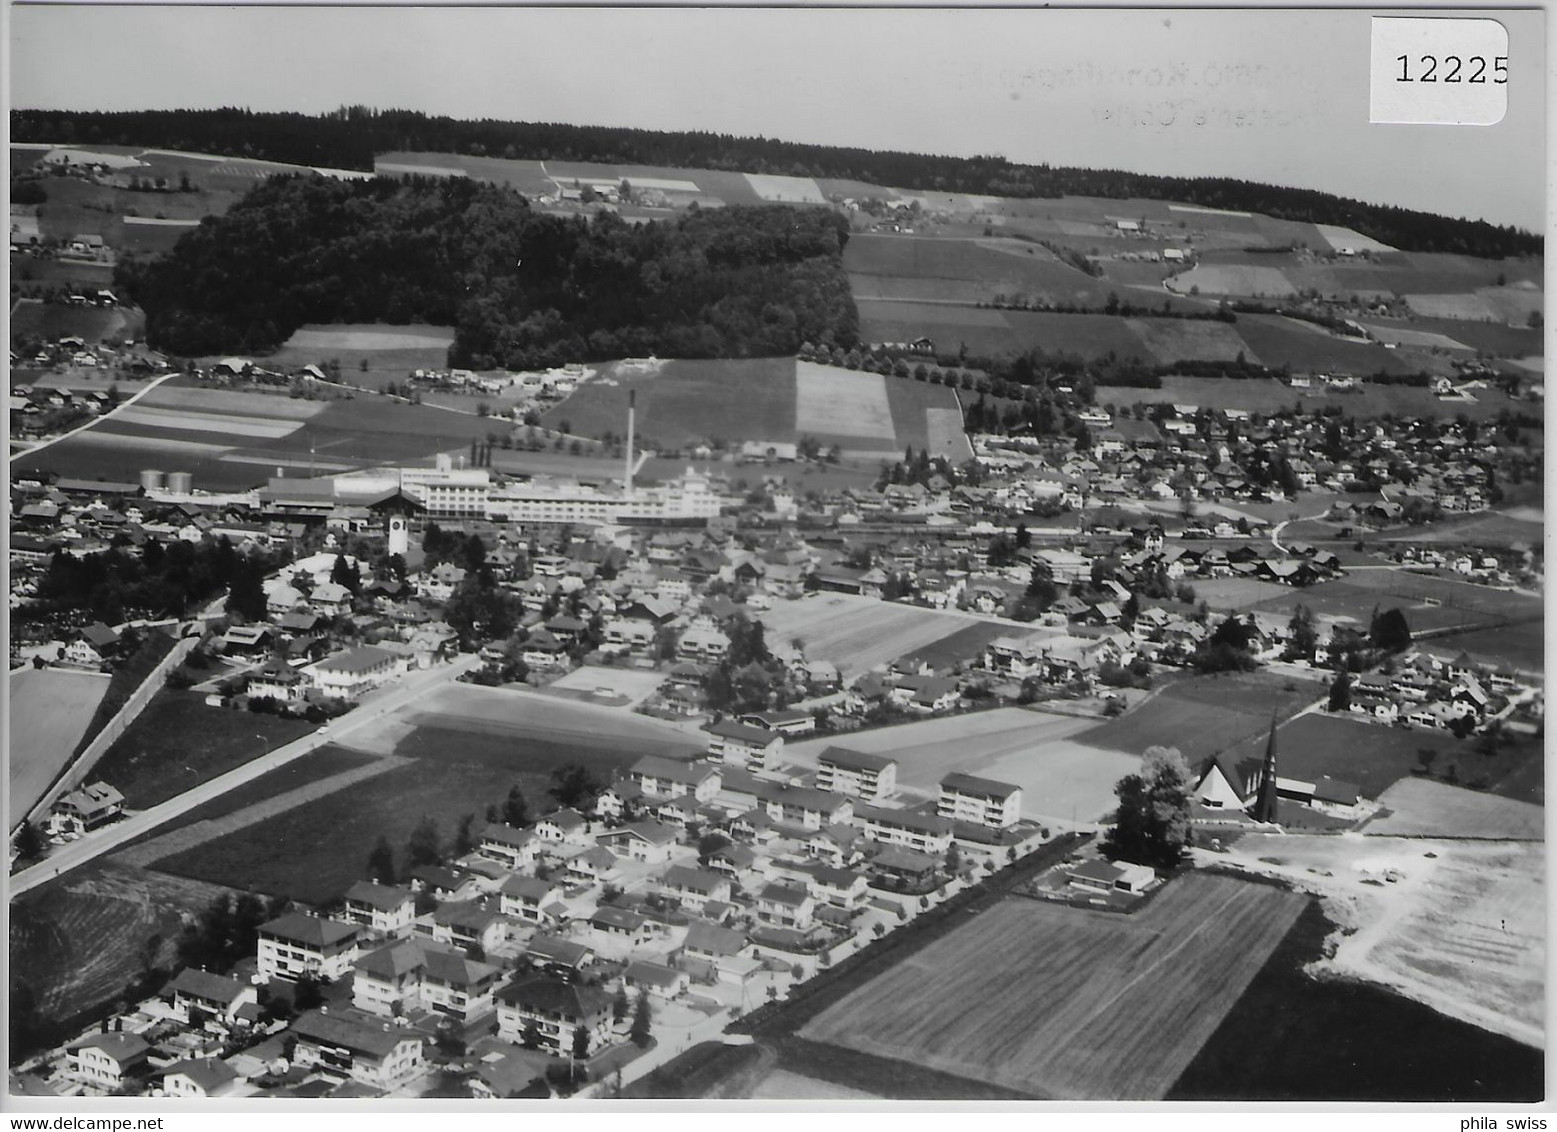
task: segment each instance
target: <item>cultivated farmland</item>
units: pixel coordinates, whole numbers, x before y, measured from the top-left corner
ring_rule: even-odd
[[[9,771],[8,830],[20,822],[67,763],[77,747],[109,685],[109,676],[52,669],[25,669],[9,675]]]
[[[1155,359],[1164,364],[1186,361],[1233,361],[1241,356],[1253,365],[1261,361],[1249,348],[1233,326],[1219,322],[1165,319],[1130,319],[1129,324]]]
[[[801,638],[807,658],[834,662],[846,680],[917,651],[977,622],[976,618],[846,594],[820,593],[815,597],[779,602],[760,615],[769,640],[778,643]]]
[[[1012,898],[997,906],[860,988],[815,1018],[800,1033],[808,1038],[1057,1099],[1161,1099],[1217,1026],[1302,910],[1304,897],[1225,877],[1191,874],[1176,881],[1143,910],[1128,917]]]
[[[1200,263],[1190,270],[1167,281],[1166,286],[1179,294],[1201,293],[1205,294],[1273,298],[1285,298],[1297,293],[1294,287],[1279,268],[1243,263]]]

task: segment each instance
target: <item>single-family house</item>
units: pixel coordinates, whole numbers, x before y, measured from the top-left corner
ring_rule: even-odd
[[[377,1089],[391,1090],[406,1083],[421,1072],[424,1066],[424,1035],[417,1031],[384,1025],[381,1019],[353,1010],[322,1007],[304,1013],[291,1023],[290,1032],[297,1040],[292,1056],[293,1064],[352,1080]]]

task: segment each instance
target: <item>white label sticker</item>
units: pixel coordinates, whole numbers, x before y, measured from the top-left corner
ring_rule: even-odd
[[[1507,108],[1508,58],[1508,34],[1501,22],[1485,18],[1458,18],[1372,17],[1369,122],[1403,124],[1494,125],[1503,119]]]

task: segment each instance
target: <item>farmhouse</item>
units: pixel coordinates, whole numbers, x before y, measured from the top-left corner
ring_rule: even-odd
[[[118,817],[123,811],[123,797],[117,789],[102,782],[96,782],[66,794],[55,801],[52,810],[57,825],[78,833],[90,831]]]

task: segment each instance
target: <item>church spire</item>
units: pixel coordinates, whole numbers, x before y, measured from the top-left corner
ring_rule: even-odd
[[[1276,712],[1273,708],[1272,717],[1253,815],[1256,821],[1264,823],[1275,823],[1278,819],[1277,756],[1276,731],[1277,725]]]

